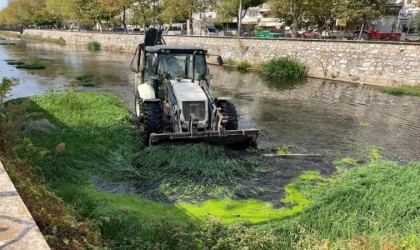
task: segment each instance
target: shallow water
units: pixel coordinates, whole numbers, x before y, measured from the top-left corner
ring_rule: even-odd
[[[280,87],[283,83],[273,81],[267,82],[254,72],[244,74],[228,68],[217,66],[210,66],[211,72],[214,76],[211,85],[215,95],[227,95],[232,97],[239,114],[240,128],[257,128],[261,130],[258,142],[259,148],[265,151],[271,151],[282,146],[288,146],[293,153],[302,154],[320,154],[320,156],[289,160],[285,159],[273,160],[280,164],[292,164],[295,169],[315,168],[327,172],[332,172],[332,161],[346,156],[359,158],[366,153],[369,147],[382,147],[381,154],[387,159],[404,163],[411,161],[420,160],[420,98],[408,96],[397,97],[379,92],[376,87],[310,78],[306,82],[285,88]],[[40,42],[20,42],[13,46],[0,46],[0,76],[18,80],[19,84],[13,88],[10,98],[29,96],[54,91],[61,91],[69,87],[69,83],[78,76],[89,74],[99,77],[101,83],[99,87],[91,88],[78,88],[78,90],[92,90],[102,93],[115,95],[126,101],[131,110],[133,105],[134,74],[129,67],[133,54],[104,51],[90,51],[83,47],[65,46]],[[27,58],[42,58],[48,60],[47,70],[21,70],[7,64],[7,60],[17,60]]]

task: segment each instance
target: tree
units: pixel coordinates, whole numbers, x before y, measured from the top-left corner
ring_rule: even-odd
[[[242,15],[241,16],[239,10],[240,0],[225,0],[215,4],[214,5],[213,9],[218,12],[218,16],[219,21],[226,22],[231,22],[232,18],[236,18],[237,24],[245,16],[248,8],[257,6],[267,1],[265,0],[242,0],[242,9],[246,11],[242,11]]]
[[[346,19],[350,23],[362,25],[361,26],[360,30],[363,30],[365,26],[369,25],[373,21],[377,19],[384,14],[384,5],[388,0],[353,0],[349,1],[343,0],[339,0],[334,9],[334,13],[337,18],[341,18]]]
[[[128,21],[130,24],[141,25],[143,26],[143,28],[152,24],[153,10],[153,2],[152,2],[148,0],[137,0],[132,4],[131,11],[131,15]]]
[[[420,33],[420,10],[416,15],[409,20],[411,27],[412,25],[415,29],[415,31]]]
[[[10,0],[7,6],[4,10],[5,15],[8,19],[9,24],[18,25],[22,24],[27,25],[31,24],[32,19],[33,15],[37,12],[41,13],[44,9],[46,4],[45,0],[34,1],[30,0]]]
[[[64,22],[68,22],[73,23],[80,21],[82,18],[81,10],[80,9],[79,2],[78,2],[74,0],[47,0],[46,5],[47,11],[58,19]]]
[[[201,12],[206,10],[207,6],[206,1],[188,0],[164,0],[163,5],[163,11],[158,15],[163,22],[171,24],[175,22],[183,21],[187,19],[189,20],[190,27],[190,31],[192,34],[192,14],[195,12]]]
[[[126,15],[126,10],[133,4],[133,0],[103,0],[100,2],[103,9],[108,12],[110,17],[115,16],[119,17],[119,19],[124,28],[125,32],[127,32]]]
[[[323,3],[328,2],[321,0],[313,0],[309,1],[305,0],[292,0],[294,1],[286,0],[268,0],[269,5],[272,12],[275,16],[280,18],[288,22],[291,22],[292,37],[298,37],[298,30],[299,22],[306,16],[311,17],[310,13],[314,13],[314,12],[322,10]]]

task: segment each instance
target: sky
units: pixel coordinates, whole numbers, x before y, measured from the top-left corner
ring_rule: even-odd
[[[0,10],[4,9],[7,5],[8,1],[9,0],[0,0]]]

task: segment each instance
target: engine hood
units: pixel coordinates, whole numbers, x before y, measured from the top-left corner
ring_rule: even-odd
[[[180,81],[175,80],[171,80],[171,84],[173,88],[174,92],[175,95],[178,102],[189,101],[207,101],[207,98],[201,87],[196,83],[188,79],[184,79]]]

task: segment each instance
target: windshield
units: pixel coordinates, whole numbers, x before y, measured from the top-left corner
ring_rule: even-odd
[[[194,80],[204,80],[206,75],[207,67],[205,57],[205,55],[195,55],[195,60],[193,60],[193,54],[161,54],[160,59],[159,74],[165,78],[172,79],[176,76],[182,76],[183,78],[192,79],[193,77],[193,69],[195,73]],[[193,61],[195,64],[193,68]]]
[[[216,33],[217,31],[218,30],[214,27],[207,27],[208,31],[212,33]]]

